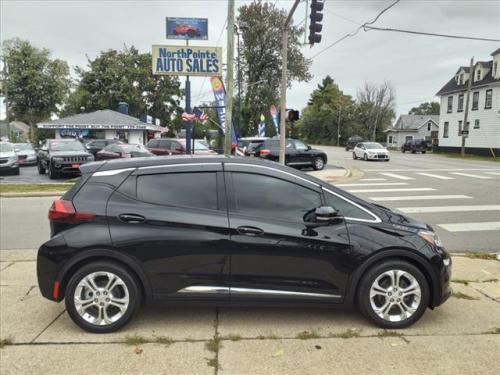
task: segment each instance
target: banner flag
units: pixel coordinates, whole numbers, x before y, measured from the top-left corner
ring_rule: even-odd
[[[260,117],[260,122],[258,126],[258,137],[265,137],[266,135],[266,130],[265,117],[262,113]]]
[[[279,135],[278,115],[278,111],[275,105],[273,104],[272,103],[270,110],[270,111],[276,134],[277,135]]]
[[[210,79],[211,84],[214,95],[217,108],[218,119],[224,134],[225,134],[226,130],[226,120],[225,99],[226,95],[224,85],[220,77],[218,76],[212,76]],[[231,143],[234,148],[237,144],[237,138],[234,126],[235,125],[231,126],[232,131],[231,138]]]

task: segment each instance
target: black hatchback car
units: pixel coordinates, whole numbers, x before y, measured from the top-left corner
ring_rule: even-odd
[[[327,162],[327,156],[325,152],[315,149],[301,141],[296,139],[287,138],[285,145],[285,161],[286,165],[296,167],[312,167],[316,170],[322,170]],[[275,161],[279,161],[279,139],[267,139],[253,149],[254,155],[267,160]]]
[[[65,301],[68,313],[75,323],[86,330],[99,333],[115,331],[127,323],[141,304],[196,304],[342,307],[358,306],[364,315],[382,327],[401,328],[416,322],[428,307],[433,308],[443,303],[450,294],[451,259],[430,226],[382,207],[362,200],[342,190],[294,169],[264,161],[225,157],[180,157],[140,158],[91,163],[81,167],[82,177],[61,199],[54,202],[49,212],[52,238],[39,248],[37,264],[38,282],[42,295],[56,302]]]

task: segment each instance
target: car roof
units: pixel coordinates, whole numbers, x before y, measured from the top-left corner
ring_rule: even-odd
[[[47,139],[47,141],[52,142],[54,141],[59,142],[79,142],[79,141],[75,139],[62,138],[60,139]]]

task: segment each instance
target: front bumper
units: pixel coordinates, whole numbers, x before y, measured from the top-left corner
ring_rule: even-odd
[[[36,156],[32,155],[34,156],[29,156],[25,157],[21,156],[18,158],[18,164],[21,165],[34,165],[37,163],[37,159]]]
[[[390,160],[390,155],[388,154],[369,154],[367,155],[369,160]]]
[[[441,265],[438,265],[440,271],[438,276],[439,280],[438,279],[439,284],[434,294],[434,299],[431,307],[436,307],[441,305],[451,296],[452,292],[451,284],[452,268],[452,259],[445,252],[446,256],[437,261]]]
[[[12,170],[18,168],[19,166],[17,159],[13,160],[9,160],[0,162],[0,170],[4,171],[8,170]]]
[[[54,162],[53,167],[54,165],[54,168],[57,173],[70,174],[77,174],[81,173],[79,167],[91,161],[87,161],[85,162]]]

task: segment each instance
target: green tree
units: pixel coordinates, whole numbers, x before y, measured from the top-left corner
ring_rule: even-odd
[[[242,112],[243,122],[240,126],[240,136],[249,135],[249,123],[254,124],[253,136],[261,113],[266,114],[269,129],[272,125],[269,112],[271,104],[279,105],[279,90],[282,67],[281,47],[282,43],[282,29],[287,16],[286,10],[276,8],[274,4],[255,0],[251,4],[240,6],[237,24],[242,36],[242,43],[240,49],[241,54],[242,100]],[[311,77],[309,70],[311,62],[303,57],[300,40],[305,28],[290,25],[288,33],[288,86],[290,87],[292,81],[309,81]]]
[[[425,102],[416,107],[413,107],[409,112],[409,114],[420,115],[439,115],[440,113],[440,104],[437,102]]]
[[[31,140],[35,143],[35,127],[38,122],[49,119],[58,112],[66,97],[70,86],[69,68],[67,63],[59,59],[51,59],[49,49],[35,47],[25,40],[14,38],[4,42],[2,47],[8,72],[5,78],[5,84],[8,90],[8,107],[11,120],[23,121],[31,126]]]
[[[181,123],[177,120],[182,111],[180,107],[180,98],[183,94],[177,77],[153,75],[151,68],[151,53],[141,53],[132,46],[121,51],[111,50],[102,53],[93,60],[88,59],[88,70],[77,66],[76,71],[79,78],[79,82],[72,92],[64,109],[64,114],[68,115],[80,112],[82,106],[86,112],[104,109],[111,109],[116,110],[119,102],[123,101],[129,103],[129,115],[136,117],[148,115],[161,120],[162,124],[167,124],[177,130]]]

